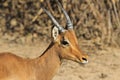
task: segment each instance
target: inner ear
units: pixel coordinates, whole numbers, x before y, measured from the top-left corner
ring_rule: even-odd
[[[52,29],[52,36],[55,41],[56,41],[59,34],[59,30],[55,25]]]

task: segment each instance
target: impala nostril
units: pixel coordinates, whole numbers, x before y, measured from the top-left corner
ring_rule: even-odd
[[[86,58],[82,58],[82,60],[87,61],[87,59]]]

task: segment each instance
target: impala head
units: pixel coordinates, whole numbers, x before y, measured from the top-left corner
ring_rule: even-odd
[[[73,25],[70,19],[70,18],[67,13],[63,8],[61,4],[60,4],[57,0],[58,4],[62,10],[62,11],[64,14],[66,18],[67,23],[66,28],[65,30],[60,24],[59,26],[59,24],[51,14],[51,13],[44,8],[43,9],[51,19],[53,22],[55,26],[52,28],[52,35],[54,44],[58,46],[57,49],[60,57],[64,59],[67,59],[82,63],[86,63],[88,62],[87,57],[88,57],[86,53],[85,55],[79,48],[78,42],[75,34],[73,29]]]

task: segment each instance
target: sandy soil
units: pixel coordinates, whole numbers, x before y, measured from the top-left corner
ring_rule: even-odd
[[[83,64],[79,64],[71,61],[65,60],[63,62],[59,70],[56,75],[53,79],[54,80],[120,80],[120,53],[120,49],[112,48],[108,48],[108,49],[100,51],[96,52],[98,53],[93,54],[89,54],[89,63],[84,65]],[[23,57],[27,57],[34,58],[40,55],[40,53],[42,53],[48,45],[49,44],[42,43],[35,45],[20,44],[8,43],[3,43],[1,40],[0,43],[0,52],[11,52]]]

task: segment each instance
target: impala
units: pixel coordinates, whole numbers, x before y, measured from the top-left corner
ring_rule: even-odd
[[[52,33],[51,31],[52,37],[52,41],[48,48],[46,49],[42,55],[34,59],[23,58],[15,55],[11,53],[0,53],[0,80],[51,80],[57,71],[60,66],[61,62],[62,59],[66,59],[74,61],[80,63],[86,63],[88,62],[87,58],[88,56],[82,52],[79,48],[77,39],[73,29],[73,25],[70,19],[70,18],[66,12],[63,8],[61,4],[58,1],[58,4],[65,16],[66,17],[67,25],[65,29],[59,25],[59,24],[51,14],[51,13],[44,8],[43,9],[46,13],[51,19],[53,22],[55,26],[52,29]]]

